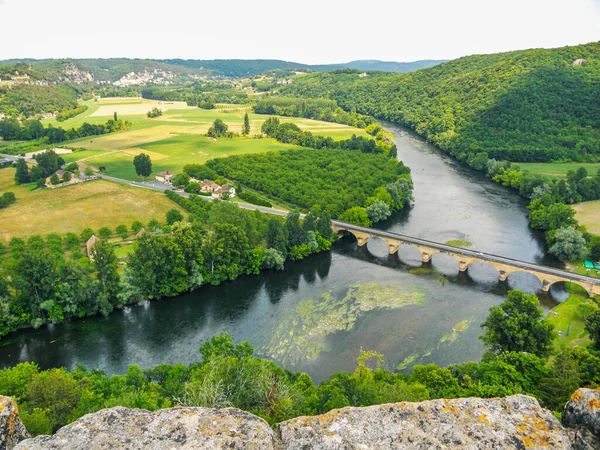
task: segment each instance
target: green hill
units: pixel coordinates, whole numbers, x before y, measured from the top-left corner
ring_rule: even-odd
[[[520,51],[498,54],[469,56],[418,71],[404,74],[373,72],[361,77],[356,70],[343,70],[301,76],[282,90],[287,95],[334,98],[345,109],[368,114],[410,127],[432,142],[463,160],[471,154],[485,151],[492,158],[514,161],[543,162],[558,160],[597,161],[600,157],[600,42],[580,46]]]

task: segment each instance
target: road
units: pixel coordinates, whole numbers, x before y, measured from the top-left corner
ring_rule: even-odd
[[[490,261],[508,265],[524,269],[537,271],[543,273],[579,281],[593,285],[600,285],[600,279],[595,278],[573,273],[563,270],[535,264],[496,255],[450,246],[435,242],[375,229],[350,224],[333,220],[332,223],[338,226],[351,230],[359,231],[377,236],[400,240],[409,243],[427,246],[443,251],[473,257],[485,261]],[[160,191],[173,190],[172,186],[158,182],[136,182],[110,176],[102,175],[101,178],[138,187]],[[243,203],[236,203],[240,207],[251,210],[257,210],[265,213],[285,216],[290,212],[281,210]],[[190,194],[180,191],[175,190],[174,192],[188,198]],[[214,201],[212,197],[198,196],[207,201]],[[299,215],[303,218],[304,214]]]

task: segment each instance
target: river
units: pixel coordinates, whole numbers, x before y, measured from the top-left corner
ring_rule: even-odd
[[[458,273],[458,263],[447,255],[435,255],[431,263],[421,267],[420,254],[410,247],[401,247],[397,255],[387,255],[387,245],[376,240],[361,248],[349,237],[335,244],[332,252],[312,256],[300,262],[286,264],[285,271],[244,277],[217,287],[205,287],[193,293],[128,308],[105,317],[92,317],[66,324],[14,333],[0,340],[0,365],[9,366],[25,361],[34,361],[44,368],[65,366],[70,369],[79,364],[113,373],[124,373],[131,363],[146,368],[162,363],[191,363],[200,359],[199,345],[214,334],[227,331],[237,341],[248,339],[260,356],[274,359],[285,368],[307,372],[318,382],[336,371],[353,370],[360,347],[382,353],[388,368],[407,371],[415,364],[435,363],[443,365],[481,359],[484,349],[478,337],[489,308],[502,302],[509,288],[517,288],[532,292],[539,290],[539,281],[524,273],[512,274],[507,282],[499,283],[495,269],[482,263],[471,265],[467,273]],[[415,185],[415,204],[380,224],[378,228],[440,242],[459,239],[471,242],[474,249],[531,262],[558,265],[544,250],[543,237],[528,228],[525,202],[512,192],[453,160],[411,132],[390,124],[385,125],[396,137],[400,159],[410,167]],[[540,295],[541,305],[547,309],[565,297],[565,292],[558,289],[549,295]]]

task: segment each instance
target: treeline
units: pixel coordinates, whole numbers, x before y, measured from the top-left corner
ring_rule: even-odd
[[[282,88],[283,95],[333,99],[348,112],[353,110],[407,126],[457,157],[465,159],[475,153],[485,150],[491,158],[501,160],[539,162],[565,160],[595,162],[600,155],[600,104],[588,100],[600,96],[600,42],[585,45],[546,50],[542,49],[465,57],[430,68],[406,74],[372,73],[362,78],[355,73],[340,71],[306,75],[295,79],[293,83]]]
[[[576,171],[569,171],[565,179],[551,177],[520,170],[519,166],[514,166],[509,163],[492,160],[486,160],[486,174],[495,181],[503,185],[517,190],[520,195],[532,201],[527,208],[532,212],[529,216],[529,222],[531,227],[545,232],[549,251],[563,261],[575,261],[590,257],[595,261],[600,261],[600,236],[595,236],[588,233],[585,228],[579,225],[575,218],[575,213],[569,204],[592,200],[600,199],[600,169],[595,175],[590,176],[585,168],[581,167]]]
[[[544,407],[559,412],[576,388],[597,386],[600,381],[600,358],[597,354],[600,332],[594,333],[596,349],[580,347],[552,351],[552,340],[556,335],[544,316],[536,296],[512,290],[504,303],[492,308],[483,326],[486,330],[482,337],[489,349],[480,363],[470,362],[441,368],[434,364],[414,366],[410,374],[397,373],[385,368],[383,356],[373,351],[359,351],[355,372],[337,372],[317,386],[306,373],[293,373],[281,368],[274,361],[253,357],[254,349],[247,341],[237,345],[227,334],[215,336],[200,347],[199,361],[188,366],[163,364],[143,370],[136,365],[130,366],[126,374],[108,376],[100,370],[88,370],[80,365],[71,372],[62,369],[41,370],[34,363],[25,363],[0,371],[0,394],[14,397],[18,403],[20,415],[26,427],[33,435],[48,434],[86,414],[116,405],[153,410],[175,406],[222,408],[236,407],[262,417],[271,425],[294,417],[324,413],[332,409],[350,406],[362,406],[407,401],[412,402],[440,398],[480,397],[487,398],[518,394],[535,395]],[[595,312],[588,311],[587,330],[600,325],[600,314],[596,306]]]
[[[5,88],[0,88],[0,112],[13,117],[21,116],[29,117],[39,114],[50,112],[58,112],[70,109],[77,108],[77,103],[78,91],[74,86],[65,84],[42,86],[27,84],[17,84],[13,86]]]
[[[364,128],[377,122],[373,117],[360,114],[353,112],[347,112],[338,106],[336,100],[284,97],[269,97],[259,100],[253,108],[254,112],[258,114],[278,115],[292,117],[299,117],[343,124],[360,128]]]
[[[75,108],[66,110],[58,114],[57,113],[56,119],[58,122],[62,122],[83,113],[88,110],[88,106],[84,104],[80,104]]]
[[[199,82],[189,87],[171,87],[173,88],[152,86],[141,89],[140,94],[143,98],[164,101],[184,101],[190,106],[197,106],[204,109],[214,109],[217,103],[236,104],[246,104],[250,102],[248,94],[239,89],[236,89],[231,82],[213,83],[205,83]]]
[[[46,128],[38,119],[20,121],[14,118],[5,118],[0,121],[0,136],[6,141],[21,140],[25,141],[40,140],[40,144],[47,143],[57,143],[78,138],[90,136],[106,134],[126,129],[130,127],[132,123],[120,119],[116,120],[110,119],[104,124],[90,124],[86,122],[79,127],[66,130],[60,127],[55,127],[50,124]]]
[[[387,137],[383,132],[376,135],[375,140],[369,137],[357,136],[353,134],[350,139],[336,141],[333,138],[316,135],[308,131],[301,130],[296,124],[290,123],[281,123],[278,117],[270,117],[261,125],[261,132],[267,136],[275,139],[280,142],[318,149],[338,149],[359,150],[364,153],[377,153],[384,154],[392,158],[396,158],[397,154],[397,148],[394,142]],[[374,126],[370,126],[372,130]]]
[[[93,231],[85,229],[80,236],[70,233],[65,236],[50,234],[44,238],[36,234],[27,240],[12,238],[8,245],[8,254],[0,268],[0,336],[23,326],[38,327],[47,322],[56,323],[97,313],[108,314],[115,308],[149,299],[173,296],[196,289],[205,284],[217,285],[226,280],[233,280],[243,274],[258,274],[261,269],[282,269],[286,258],[297,260],[319,251],[328,250],[335,238],[332,231],[330,217],[326,211],[318,216],[313,212],[300,222],[298,213],[290,213],[286,219],[242,209],[228,202],[209,203],[193,195],[187,200],[167,190],[168,196],[189,211],[191,222],[184,221],[182,215],[176,210],[169,211],[166,218],[168,225],[161,227],[158,222],[148,223],[148,230],[138,239],[136,248],[129,258],[123,274],[119,274],[119,263],[112,246],[107,240],[112,230],[100,230],[101,238],[92,247],[92,259],[82,258],[81,244],[91,237]],[[126,227],[119,227],[118,233],[126,233]]]
[[[235,180],[251,188],[307,209],[317,205],[320,211],[328,211],[334,217],[340,217],[346,211],[354,207],[368,206],[379,201],[389,204],[389,209],[399,209],[411,198],[412,186],[408,168],[402,163],[381,154],[372,154],[340,149],[333,149],[326,151],[309,148],[305,149],[234,156],[211,160],[206,163],[208,167],[226,178]]]

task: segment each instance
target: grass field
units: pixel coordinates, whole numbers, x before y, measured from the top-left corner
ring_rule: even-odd
[[[97,102],[91,101],[86,102],[90,108],[86,113],[58,124],[65,128],[80,126],[85,121],[92,123],[104,123],[116,111],[119,117],[132,123],[130,130],[107,135],[83,138],[64,144],[81,150],[64,157],[67,163],[81,161],[94,168],[105,166],[109,175],[133,180],[138,179],[132,164],[134,156],[142,152],[149,154],[152,160],[154,173],[167,170],[177,173],[187,164],[201,164],[213,158],[250,153],[258,153],[293,148],[293,146],[281,144],[272,139],[261,139],[241,138],[212,140],[204,136],[216,118],[220,118],[228,125],[230,130],[237,133],[241,132],[244,115],[251,109],[243,105],[219,105],[215,110],[205,110],[188,106],[181,102],[162,102],[132,98],[104,98]],[[346,139],[355,134],[365,136],[364,130],[339,124],[300,118],[281,118],[281,122],[293,122],[304,130],[336,139]],[[250,114],[251,135],[259,133],[261,125],[269,116]],[[163,116],[155,119],[148,119],[144,112],[156,106],[164,110]]]
[[[581,203],[570,205],[576,212],[576,218],[579,223],[586,226],[589,233],[600,235],[600,199],[595,201],[583,202]]]
[[[560,332],[558,337],[555,341],[555,346],[557,350],[564,347],[572,347],[578,345],[586,345],[591,342],[588,333],[584,330],[585,322],[580,308],[582,304],[588,304],[593,308],[593,301],[572,293],[567,300],[553,308],[548,317],[549,322],[553,324],[557,332]]]
[[[88,182],[52,190],[31,191],[31,185],[14,185],[15,168],[0,169],[0,192],[13,191],[17,198],[16,203],[2,210],[0,214],[0,241],[7,242],[13,237],[25,237],[34,234],[46,234],[54,232],[61,234],[72,231],[78,233],[88,227],[96,230],[103,226],[114,228],[121,223],[129,226],[136,220],[146,223],[153,218],[164,223],[166,211],[173,208],[181,209],[161,193],[102,180]]]
[[[582,163],[561,163],[563,164],[555,163],[514,163],[520,167],[522,171],[526,170],[532,173],[549,175],[554,176],[566,176],[569,170],[577,171],[578,168],[585,167],[589,175],[594,175],[600,168],[600,164]]]

